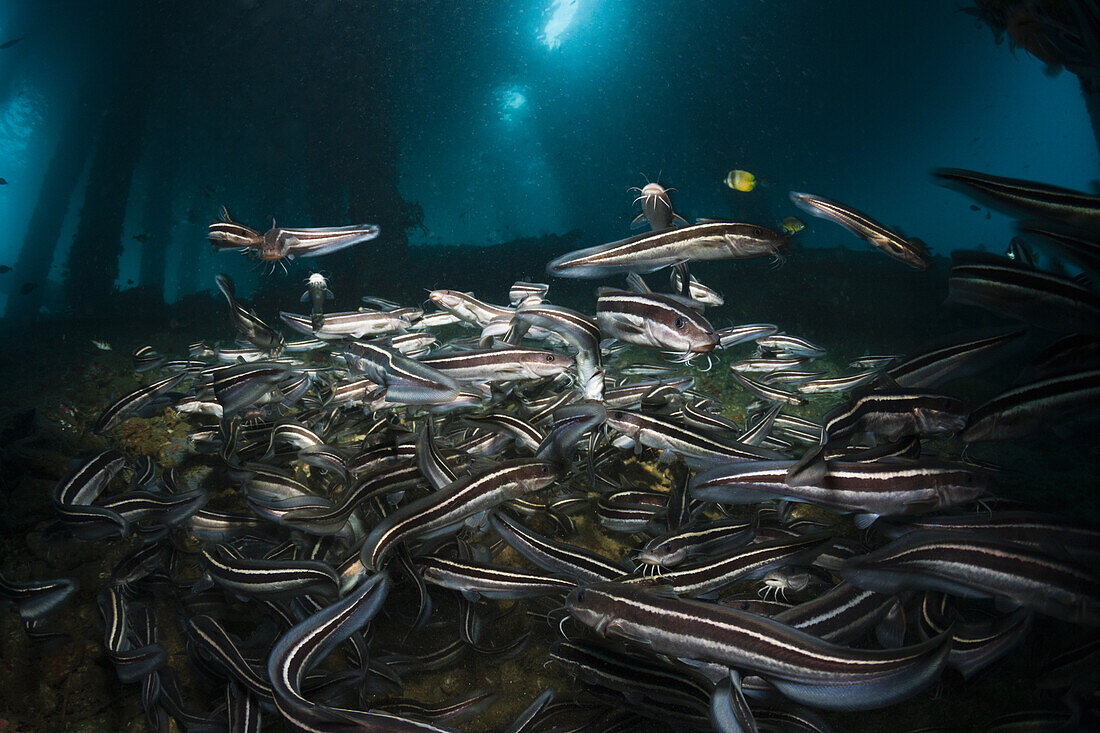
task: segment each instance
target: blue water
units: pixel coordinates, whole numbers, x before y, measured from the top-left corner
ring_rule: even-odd
[[[213,256],[203,242],[204,228],[223,205],[261,230],[272,216],[287,226],[342,224],[346,221],[315,221],[303,200],[312,175],[340,161],[310,155],[311,140],[324,134],[325,114],[341,109],[342,84],[383,76],[397,159],[400,195],[424,208],[424,227],[410,230],[411,244],[480,245],[580,228],[585,245],[620,238],[635,213],[629,188],[654,179],[673,189],[675,206],[687,217],[737,217],[770,225],[797,212],[786,198],[789,190],[803,190],[841,200],[926,241],[937,254],[981,246],[1000,251],[1013,233],[1009,218],[970,209],[970,200],[931,183],[930,169],[949,165],[1089,190],[1100,174],[1096,145],[1075,76],[1067,72],[1051,77],[1026,51],[995,44],[992,34],[954,0],[924,2],[636,3],[549,0],[489,3],[397,3],[384,24],[374,25],[371,3],[341,4],[363,27],[362,43],[383,50],[384,67],[369,67],[342,38],[326,46],[322,31],[334,5],[313,2],[308,10],[271,0],[239,0],[229,3],[197,3],[175,22],[179,37],[148,44],[155,71],[140,159],[130,186],[117,284],[120,290],[139,285],[141,209],[165,148],[177,151],[164,296],[170,302],[197,290],[211,290],[214,271],[229,270],[247,293],[259,275],[228,255]],[[81,92],[128,41],[125,21],[143,8],[73,1],[0,3],[0,38],[26,38],[0,53],[0,173],[9,183],[0,190],[0,264],[13,265],[64,121]],[[49,280],[60,283],[84,199],[84,177],[68,204]],[[801,238],[805,246],[863,246],[838,228],[818,221]],[[721,181],[735,167],[753,172],[761,183],[752,193],[732,192]],[[14,273],[0,279],[0,312],[23,281]],[[235,33],[250,39],[247,53],[229,47]],[[60,308],[48,294],[43,308]]]

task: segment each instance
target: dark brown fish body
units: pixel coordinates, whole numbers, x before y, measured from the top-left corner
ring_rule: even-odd
[[[973,197],[986,204],[1012,215],[1036,216],[1051,221],[1059,221],[1092,233],[1100,232],[1100,197],[1072,190],[1026,180],[1001,177],[959,169],[940,169],[933,174],[946,185]]]
[[[833,221],[888,255],[917,269],[923,270],[929,268],[930,262],[925,245],[920,239],[907,238],[900,233],[884,226],[858,210],[828,199],[803,193],[791,192],[790,196],[793,203],[811,215]]]
[[[1035,326],[1060,333],[1075,333],[1100,334],[1100,295],[1066,277],[1030,268],[1014,260],[977,251],[957,251],[952,253],[952,265],[948,282],[948,303],[973,306],[1018,319]]]
[[[653,231],[618,241],[570,252],[551,261],[547,266],[548,274],[560,277],[580,278],[601,277],[629,272],[648,273],[683,262],[704,260],[748,258],[768,255],[778,258],[780,249],[788,243],[785,236],[768,228],[752,224],[718,221],[706,221],[692,225]]]

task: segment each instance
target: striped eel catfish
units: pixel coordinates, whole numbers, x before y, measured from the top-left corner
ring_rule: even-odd
[[[806,503],[843,513],[853,512],[888,516],[926,513],[970,502],[986,493],[990,476],[988,472],[968,464],[925,459],[918,461],[892,459],[869,463],[830,461],[823,476],[815,482],[791,486],[785,481],[792,461],[753,461],[715,467],[697,474],[692,478],[690,490],[693,498],[727,504],[746,504],[778,499]]]
[[[952,621],[955,615],[950,596],[939,592],[925,592],[922,597],[917,615],[917,627],[924,638],[938,635],[950,628],[952,633],[952,646],[948,659],[948,665],[958,670],[965,679],[969,679],[1009,652],[1021,642],[1030,630],[1033,614],[1029,609],[1021,607],[1001,617],[986,621]]]
[[[788,358],[752,358],[739,361],[730,365],[731,371],[738,373],[749,373],[760,372],[769,374],[773,372],[797,370],[803,366],[804,361],[802,357]]]
[[[695,429],[720,432],[726,432],[737,436],[741,439],[739,426],[733,421],[721,415],[707,410],[703,401],[695,401],[682,405],[680,417],[687,426]],[[679,390],[674,390],[673,394],[679,397]]]
[[[237,733],[262,733],[264,722],[264,714],[260,699],[249,691],[246,690],[232,678],[226,685],[226,713],[228,720],[228,729]]]
[[[343,492],[337,505],[332,507],[310,507],[292,508],[280,517],[280,523],[313,535],[334,535],[342,532],[355,510],[376,497],[395,494],[422,483],[423,479],[420,469],[415,465],[400,465],[381,468],[366,474]]]
[[[944,168],[936,170],[934,174],[944,185],[959,191],[986,204],[1015,216],[1031,216],[1062,222],[1094,232],[1100,231],[1100,197],[1046,184],[1026,180],[1001,177],[960,169]]]
[[[737,326],[732,326],[720,329],[716,332],[719,338],[719,348],[725,349],[774,334],[778,331],[778,327],[773,324],[757,323],[755,324],[745,324]]]
[[[816,483],[826,472],[824,456],[827,449],[846,443],[850,436],[860,431],[867,431],[891,441],[910,435],[924,435],[951,432],[962,429],[966,422],[966,408],[960,399],[924,390],[899,388],[890,391],[854,393],[847,403],[838,406],[824,415],[821,441],[817,448],[806,452],[788,471],[787,482],[792,485]]]
[[[605,389],[603,402],[608,409],[636,409],[645,405],[653,405],[659,401],[663,404],[670,402],[674,404],[681,401],[683,393],[694,385],[694,377],[680,377],[649,380],[642,382],[625,384]]]
[[[546,438],[540,430],[525,420],[511,413],[499,412],[491,412],[478,415],[464,415],[461,419],[462,423],[513,438],[517,446],[523,446],[533,451],[537,451]]]
[[[849,643],[857,639],[882,621],[890,610],[898,601],[898,596],[861,589],[845,580],[818,597],[782,611],[772,617],[777,620],[827,641],[839,644]]]
[[[323,324],[314,329],[312,318],[283,311],[280,315],[281,320],[296,331],[325,340],[337,340],[347,338],[360,338],[392,333],[408,328],[411,324],[402,314],[379,311],[357,311],[330,313],[325,315]]]
[[[13,582],[0,575],[0,606],[12,603],[23,622],[43,618],[52,613],[69,599],[77,591],[78,583],[74,578],[60,578],[52,580],[37,580],[26,582]]]
[[[520,305],[515,312],[513,329],[518,337],[523,335],[528,328],[537,327],[556,333],[568,344],[577,350],[576,361],[579,381],[586,395],[593,399],[601,399],[603,392],[603,374],[601,370],[600,329],[592,318],[572,309],[540,302],[528,302]]]
[[[442,733],[445,729],[380,711],[361,711],[336,708],[313,702],[303,696],[301,688],[306,674],[326,657],[335,647],[369,622],[380,610],[389,592],[391,582],[386,574],[380,573],[367,578],[343,598],[308,617],[286,632],[275,645],[268,658],[267,670],[278,710],[296,729],[313,733],[326,733],[339,730],[384,731],[398,733],[428,731]]]
[[[585,583],[616,579],[625,576],[627,571],[614,562],[590,550],[549,539],[531,530],[502,511],[490,514],[490,521],[493,528],[504,541],[521,555],[547,572],[566,577],[578,583]]]
[[[384,346],[367,342],[353,342],[346,347],[344,354],[352,371],[363,372],[369,379],[386,386],[386,400],[411,405],[448,403],[458,396],[459,384],[454,378]]]
[[[548,275],[570,278],[595,278],[627,272],[650,273],[678,263],[692,261],[756,257],[767,255],[778,257],[780,249],[788,243],[782,234],[763,226],[732,222],[708,221],[703,223],[645,233],[614,242],[571,252],[552,260],[547,266]]]
[[[100,435],[116,427],[131,416],[141,416],[147,411],[155,408],[161,403],[158,399],[181,381],[186,374],[178,373],[156,382],[142,386],[123,396],[103,410],[92,429],[93,433]]]
[[[463,383],[492,383],[508,381],[532,380],[557,377],[573,367],[573,359],[567,355],[545,350],[514,347],[439,353],[419,359],[420,363],[435,369]]]
[[[245,409],[270,392],[284,379],[292,375],[284,364],[265,361],[259,362],[235,364],[220,368],[214,375],[213,388],[215,400],[221,405],[224,415],[228,417]]]
[[[872,383],[878,379],[880,374],[879,370],[868,370],[854,374],[837,377],[816,377],[801,382],[796,385],[797,391],[801,394],[812,394],[846,392],[859,388]]]
[[[669,297],[656,294],[641,294],[628,291],[601,288],[596,305],[596,318],[603,335],[629,343],[661,349],[679,355],[678,361],[689,362],[695,355],[712,351],[720,342],[713,326],[694,310]]]
[[[688,275],[688,297],[695,303],[701,306],[719,307],[725,303],[722,295],[698,281],[694,276]],[[682,292],[684,276],[679,268],[675,268],[670,271],[670,286],[674,292]]]
[[[860,211],[831,200],[809,194],[791,191],[790,195],[791,201],[801,209],[813,216],[833,221],[886,254],[916,269],[926,270],[931,263],[924,241],[914,238],[907,238],[899,232],[889,229]]]
[[[395,544],[405,539],[455,525],[468,516],[491,509],[504,502],[547,487],[558,478],[556,465],[549,461],[534,459],[516,459],[459,479],[447,487],[399,507],[373,528],[365,540],[360,552],[360,560],[366,570],[379,570]]]
[[[130,622],[130,614],[138,615],[140,609],[145,609],[142,604],[129,601],[126,596],[127,590],[124,586],[110,586],[102,590],[96,597],[104,628],[104,645],[108,658],[112,661],[120,681],[126,684],[137,682],[164,665],[167,655],[160,645],[153,643],[142,643]]]
[[[780,459],[780,454],[765,449],[743,444],[732,438],[720,437],[716,434],[689,429],[666,418],[631,411],[608,409],[605,424],[621,434],[616,444],[636,444],[680,455],[691,467],[707,466],[717,463],[746,460]]]
[[[158,352],[151,346],[142,346],[135,350],[132,355],[135,371],[139,373],[156,369],[166,362],[166,357],[162,354]]]
[[[315,272],[310,274],[306,281],[307,289],[300,297],[300,303],[310,303],[311,309],[310,314],[311,324],[315,332],[324,325],[325,317],[324,308],[326,300],[334,299],[334,294],[329,288],[328,280],[321,272]]]
[[[126,462],[125,456],[114,450],[108,449],[85,461],[56,485],[53,491],[53,503],[61,524],[81,539],[97,539],[114,535],[126,535],[129,530],[129,522],[117,512],[105,507],[93,505],[96,500],[115,476],[122,470]]]
[[[669,194],[673,189],[668,189],[656,182],[648,182],[642,187],[631,187],[629,191],[637,191],[639,195],[635,199],[633,203],[642,202],[642,211],[631,221],[630,228],[635,229],[643,227],[648,223],[652,230],[660,230],[675,225],[686,225],[686,220],[679,215],[674,213]]]
[[[668,497],[664,492],[644,490],[623,490],[601,496],[597,501],[596,516],[603,528],[615,532],[636,533],[649,531],[659,518],[664,522]]]
[[[212,661],[252,694],[262,699],[270,705],[273,695],[271,684],[244,656],[237,642],[218,620],[207,615],[199,614],[187,620],[186,630],[188,638],[203,657]]]
[[[452,724],[466,722],[471,718],[483,712],[496,700],[498,694],[487,688],[481,688],[469,693],[464,693],[459,697],[447,700],[441,703],[432,705],[406,698],[385,701],[375,709],[393,714],[420,720],[430,720]]]
[[[239,304],[235,297],[235,287],[231,278],[224,274],[219,273],[215,278],[217,286],[227,300],[233,325],[242,337],[259,348],[274,352],[280,352],[285,343],[282,335],[277,333],[257,316],[254,311],[249,311]]]
[[[626,579],[621,583],[650,587],[656,586],[669,588],[678,595],[701,595],[745,580],[759,578],[772,569],[780,566],[805,564],[813,560],[826,546],[831,545],[833,537],[817,534],[761,542],[748,545],[731,554],[684,568],[666,572],[658,576],[643,576]]]
[[[608,645],[566,640],[553,642],[549,650],[550,660],[566,669],[571,675],[584,681],[587,685],[619,691],[630,700],[632,708],[668,725],[672,720],[696,730],[703,727],[711,685],[702,675],[683,665],[675,665],[627,653]]]
[[[1087,566],[1100,563],[1100,529],[1088,523],[1052,514],[1023,510],[1011,511],[996,511],[990,514],[985,513],[911,518],[902,525],[886,524],[880,527],[892,540],[914,529],[923,529],[975,534],[1024,545],[1040,550],[1068,556]]]
[[[971,414],[966,427],[959,436],[965,442],[1019,438],[1049,427],[1053,421],[1067,419],[1095,409],[1100,402],[1100,368],[1051,377],[1007,390],[975,409]]]
[[[780,353],[794,357],[801,357],[813,359],[824,357],[827,353],[825,349],[803,338],[784,333],[777,333],[756,339],[757,346],[771,353]]]
[[[90,505],[102,492],[110,481],[122,470],[126,463],[126,457],[117,450],[107,449],[86,460],[58,483],[54,488],[53,497],[55,504],[63,506]]]
[[[714,730],[720,733],[734,733],[751,732],[758,733],[760,729],[756,721],[755,716],[747,701],[743,692],[740,674],[734,670],[730,670],[717,684],[710,700],[710,719]]]
[[[835,574],[862,588],[888,593],[904,590],[937,590],[965,597],[1004,597],[1024,606],[1059,619],[1092,626],[1100,626],[1100,577],[1090,570],[1018,544],[991,539],[983,536],[930,530],[913,531],[870,553],[850,558],[835,569]]]
[[[413,332],[391,335],[387,337],[387,344],[403,354],[415,358],[427,354],[438,341],[437,337],[427,333],[417,333]]]
[[[427,479],[433,490],[439,491],[455,481],[459,477],[448,463],[436,442],[434,436],[434,420],[429,416],[423,423],[415,445],[416,450],[415,461],[416,467],[422,476]]]
[[[269,354],[264,350],[253,347],[249,348],[229,348],[219,345],[215,347],[215,359],[223,363],[232,364],[241,361],[248,362],[252,362],[266,357]],[[198,362],[200,371],[206,366],[205,362]]]
[[[1065,277],[1033,269],[1009,259],[982,252],[957,251],[952,253],[952,266],[949,274],[947,303],[972,306],[1011,317],[1042,328],[1060,333],[1075,333],[1100,334],[1100,295]]]
[[[1093,274],[1100,274],[1100,232],[1094,232],[1090,235],[1064,231],[1056,227],[1049,226],[1042,222],[1027,221],[1020,223],[1019,228],[1021,232],[1038,236],[1056,246],[1060,251],[1081,268]]]
[[[209,224],[207,237],[214,249],[236,249],[255,254],[263,261],[276,261],[285,258],[312,257],[330,253],[376,238],[380,233],[380,228],[373,224],[367,224],[333,227],[299,228],[276,228],[273,220],[272,228],[263,234],[249,227],[230,220],[224,207],[222,220]]]
[[[431,291],[428,299],[440,309],[450,313],[466,323],[483,327],[487,326],[496,319],[509,319],[516,313],[514,308],[486,303],[477,299],[472,293],[441,289]]]
[[[791,700],[823,709],[860,710],[887,706],[912,696],[932,682],[944,666],[950,646],[950,633],[920,644],[887,651],[854,649],[835,645],[767,617],[690,599],[680,599],[644,588],[616,582],[605,582],[575,589],[567,596],[566,607],[571,616],[603,637],[619,637],[642,645],[649,653],[718,664],[762,676]]]
[[[653,538],[635,556],[636,562],[646,565],[669,567],[678,565],[691,556],[709,553],[721,549],[743,545],[753,538],[754,530],[751,521],[738,519],[725,519],[694,524],[671,533]]]
[[[339,582],[335,573],[326,563],[307,560],[276,560],[247,558],[225,545],[217,545],[203,550],[200,556],[204,572],[217,586],[232,592],[256,598],[273,599],[291,598],[302,593],[311,593],[323,597],[337,597]]]
[[[576,587],[576,583],[568,580],[522,570],[508,566],[476,562],[464,562],[438,557],[423,557],[415,561],[426,582],[461,592],[467,595],[499,600],[515,600],[546,595],[563,594]]]
[[[734,380],[748,392],[761,399],[770,402],[776,402],[781,404],[800,405],[805,404],[805,399],[800,396],[757,381],[740,372],[731,369],[731,374]]]
[[[509,302],[514,307],[525,301],[532,302],[531,298],[540,301],[545,298],[549,290],[549,284],[521,281],[517,281],[509,288]]]
[[[900,387],[917,388],[934,388],[946,380],[959,377],[972,370],[975,364],[1000,351],[1005,347],[1016,342],[1027,333],[1026,329],[1016,329],[982,338],[953,343],[921,352],[886,370],[885,375]]]
[[[415,331],[443,327],[462,323],[462,319],[452,313],[445,311],[437,311],[422,316],[413,322],[409,329]]]

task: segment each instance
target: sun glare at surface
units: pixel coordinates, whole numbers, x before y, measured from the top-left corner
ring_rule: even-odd
[[[552,50],[558,48],[562,42],[561,36],[566,32],[573,23],[578,10],[580,0],[554,0],[551,10],[551,15],[543,31],[542,38],[543,43]]]
[[[527,91],[524,87],[513,84],[499,88],[496,94],[496,99],[498,114],[503,121],[510,123],[519,119],[526,111],[528,103]]]

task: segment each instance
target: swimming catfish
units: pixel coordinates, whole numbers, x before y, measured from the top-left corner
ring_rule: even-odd
[[[322,273],[312,273],[307,280],[307,290],[302,294],[300,302],[311,302],[311,324],[314,331],[320,330],[324,324],[324,302],[334,298],[333,293],[329,290],[327,281]]]
[[[376,238],[380,233],[380,228],[373,224],[366,224],[337,227],[327,227],[292,229],[276,227],[273,219],[271,229],[262,234],[251,228],[230,219],[227,211],[223,206],[222,219],[208,226],[208,240],[217,249],[237,249],[247,254],[254,253],[263,261],[276,261],[297,256],[310,257],[331,253]]]
[[[665,229],[675,224],[686,225],[687,221],[673,211],[672,205],[668,194],[673,189],[666,189],[658,183],[652,182],[641,188],[634,187],[631,191],[639,191],[635,203],[642,202],[642,211],[631,223],[631,229],[642,228],[647,222],[653,231]]]

